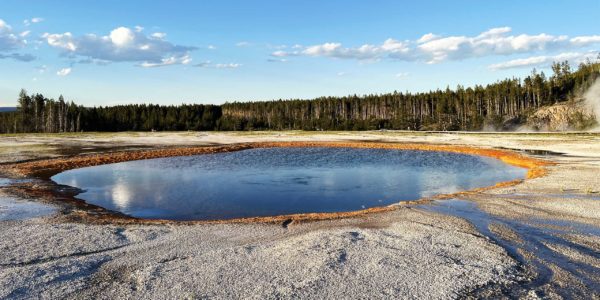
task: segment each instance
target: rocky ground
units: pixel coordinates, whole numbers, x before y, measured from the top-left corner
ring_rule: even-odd
[[[0,161],[5,165],[14,162],[87,153],[179,146],[224,144],[260,141],[375,141],[448,144],[508,148],[558,162],[545,177],[528,180],[518,185],[431,203],[406,206],[394,211],[367,215],[355,218],[292,224],[286,228],[278,224],[157,225],[99,225],[63,221],[61,206],[12,196],[10,179],[0,181],[0,298],[16,299],[31,298],[303,298],[420,298],[440,299],[474,297],[555,298],[600,298],[600,134],[514,134],[387,132],[316,133],[294,132],[218,133],[180,133],[142,133],[0,136]]]

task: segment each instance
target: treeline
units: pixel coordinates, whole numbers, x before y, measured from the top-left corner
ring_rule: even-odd
[[[300,129],[307,130],[352,130],[385,129],[422,130],[479,130],[486,127],[500,129],[507,124],[523,122],[526,117],[539,107],[574,99],[590,86],[600,75],[600,64],[588,61],[579,65],[577,71],[572,71],[570,64],[566,62],[552,64],[553,75],[548,77],[542,72],[534,71],[523,80],[515,78],[504,80],[484,86],[478,85],[467,88],[460,86],[453,90],[449,88],[423,93],[396,92],[387,94],[339,97],[324,97],[311,100],[284,100],[260,102],[243,102],[227,103],[222,106],[223,117],[220,123],[220,130]]]
[[[123,131],[178,130],[329,130],[361,130],[384,129],[421,130],[478,130],[485,128],[501,129],[509,124],[521,123],[533,112],[540,107],[578,98],[600,75],[600,63],[588,61],[579,65],[574,72],[567,61],[551,65],[553,73],[549,78],[542,72],[534,71],[524,79],[510,78],[486,86],[478,85],[466,88],[460,85],[455,89],[436,90],[424,93],[395,92],[386,94],[338,97],[323,97],[311,100],[284,100],[257,102],[234,102],[221,105],[189,105],[169,106],[138,104],[87,108],[64,100],[62,96],[57,100],[49,99],[40,94],[29,95],[23,90],[19,95],[17,111],[0,113],[0,133],[29,132]]]
[[[18,102],[18,110],[15,112],[6,112],[0,113],[0,132],[4,133],[27,132],[44,132],[48,133],[67,132],[75,132],[81,130],[81,114],[83,108],[74,104],[73,102],[67,103],[61,95],[57,101],[45,98],[42,94],[36,94],[29,96],[24,89],[20,91]]]
[[[196,130],[213,130],[217,127],[217,123],[221,116],[221,107],[213,105],[191,105],[169,106],[138,104],[88,108],[64,101],[64,97],[60,96],[58,101],[46,98],[40,94],[29,96],[26,91],[22,90],[19,97],[17,112],[0,113],[0,133],[37,132],[57,133],[62,132],[97,131],[146,131],[157,130],[161,131]]]
[[[217,126],[218,121],[221,117],[221,107],[214,105],[190,105],[168,106],[141,104],[134,104],[130,105],[122,105],[107,107],[84,108],[82,116],[82,128],[86,131],[149,131],[153,130],[164,131],[171,131],[192,130],[201,131],[214,130]]]

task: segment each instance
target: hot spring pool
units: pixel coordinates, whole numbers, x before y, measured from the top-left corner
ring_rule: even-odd
[[[342,212],[392,204],[400,201],[415,200],[423,197],[493,185],[498,182],[524,178],[528,170],[505,164],[497,159],[470,155],[430,151],[315,147],[311,148],[259,148],[234,152],[133,161],[68,170],[50,178],[57,183],[76,187],[85,191],[76,197],[97,206],[139,218],[179,220],[208,220],[318,212]]]

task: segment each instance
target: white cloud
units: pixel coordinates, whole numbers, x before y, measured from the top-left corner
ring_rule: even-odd
[[[407,42],[403,42],[389,38],[381,45],[381,50],[391,53],[406,53],[410,51],[410,50],[409,46]]]
[[[162,32],[154,32],[156,33],[152,33],[151,36],[152,37],[157,39],[161,39],[161,40],[165,38],[167,34]]]
[[[236,63],[213,63],[210,61],[206,61],[193,65],[195,67],[207,68],[224,69],[233,69],[238,68],[242,66],[242,64]]]
[[[585,45],[597,43],[600,43],[600,35],[595,35],[591,36],[587,36],[575,37],[570,40],[571,43],[577,45]]]
[[[110,38],[112,42],[113,43],[119,48],[125,47],[129,45],[134,41],[135,37],[135,33],[131,29],[124,27],[119,27],[119,28],[112,30],[110,34]]]
[[[497,37],[507,33],[510,33],[512,30],[512,28],[508,27],[496,27],[498,28],[493,28],[480,34],[479,37]]]
[[[333,56],[337,51],[338,53],[342,45],[339,43],[324,43],[326,44],[311,46],[307,48],[303,51],[304,54],[312,56]]]
[[[423,43],[428,42],[435,39],[439,38],[439,36],[432,33],[429,33],[424,35],[416,41],[416,42],[420,44]]]
[[[29,26],[29,25],[37,23],[40,23],[45,20],[44,19],[39,17],[36,17],[22,21],[25,26]]]
[[[20,61],[25,61],[25,62],[34,60],[35,56],[29,54],[25,54],[14,52],[17,50],[21,49],[27,44],[27,40],[24,38],[30,33],[27,31],[17,34],[13,31],[12,27],[4,21],[5,20],[0,19],[0,59],[6,59],[8,58]]]
[[[292,52],[288,52],[280,50],[273,52],[271,55],[275,57],[284,57],[288,56],[299,55]]]
[[[63,34],[44,34],[43,37],[46,38],[47,42],[49,45],[54,47],[61,48],[68,51],[75,52],[77,49],[77,47],[74,41],[73,42],[74,38],[70,32],[67,32]]]
[[[216,64],[215,67],[219,69],[233,69],[241,67],[243,65],[236,63],[229,63],[225,64]]]
[[[303,56],[322,57],[326,57],[344,59],[371,60],[378,60],[387,57],[398,57],[410,55],[410,49],[407,44],[407,43],[392,39],[388,39],[380,45],[373,45],[367,44],[354,48],[349,48],[343,47],[341,43],[327,43],[305,47],[296,45],[292,48],[299,50],[287,51],[279,50],[271,53],[271,56],[278,57]]]
[[[395,77],[398,78],[405,78],[409,76],[409,73],[407,72],[402,72],[395,74]]]
[[[70,68],[64,68],[60,70],[55,73],[59,76],[64,76],[62,77],[69,75],[71,73],[72,69]]]
[[[179,57],[173,56],[161,59],[161,61],[159,62],[144,62],[139,65],[142,67],[158,67],[172,65],[181,64],[185,65],[190,64],[192,60],[190,56],[186,55],[185,56]]]
[[[365,44],[359,47],[353,48],[344,48],[341,43],[328,43],[305,47],[294,46],[293,49],[300,49],[302,50],[288,51],[279,50],[270,54],[275,57],[304,56],[323,57],[327,57],[345,59],[372,60],[377,60],[386,56],[401,55],[407,54],[409,50],[406,43],[392,39],[387,39],[382,45],[375,45]]]
[[[238,47],[244,47],[252,45],[250,43],[245,41],[242,41],[235,44]]]
[[[337,76],[344,76],[348,74],[345,72],[339,72],[338,71]]]
[[[193,65],[195,67],[210,67],[211,65],[211,61],[206,61],[204,62],[203,62]]]
[[[421,61],[429,63],[437,63],[450,60],[459,60],[477,57],[519,54],[582,48],[600,44],[600,36],[578,36],[570,38],[564,35],[551,35],[543,33],[535,35],[522,34],[518,35],[511,34],[512,30],[509,26],[489,29],[475,36],[442,36],[429,33],[414,41],[401,41],[391,38],[378,45],[365,44],[357,47],[345,47],[340,43],[329,42],[323,44],[308,46],[295,46],[293,51],[286,51],[280,50],[270,53],[274,57],[305,56],[338,58],[343,59],[370,60],[391,59],[406,61]]]
[[[42,74],[46,72],[47,68],[47,66],[45,65],[41,65],[43,66],[39,66],[35,68],[40,74]]]
[[[4,20],[0,19],[0,51],[5,50],[12,50],[18,48],[24,44],[24,41],[14,34],[11,26],[7,24]]]
[[[440,37],[420,44],[415,49],[419,57],[430,63],[435,63],[447,60],[458,60],[475,57],[479,57],[495,55],[506,55],[564,48],[569,47],[568,38],[565,36],[554,36],[545,34],[531,35],[522,34],[517,36],[513,35],[508,35],[512,30],[507,27],[494,28],[484,32],[475,37],[459,36]]]
[[[504,62],[490,65],[489,68],[492,70],[497,70],[519,68],[546,67],[550,65],[556,61],[564,61],[566,60],[574,64],[578,64],[587,60],[588,59],[593,60],[597,58],[599,52],[586,52],[582,53],[578,52],[570,52],[568,53],[562,53],[557,55],[541,56],[536,56],[511,60]]]
[[[217,47],[213,45],[209,45],[208,44],[207,49],[212,50],[216,50],[217,48]]]
[[[284,58],[270,58],[266,60],[269,62],[279,62],[283,63],[288,61],[288,59]]]
[[[165,40],[166,33],[154,33],[149,36],[145,35],[139,28],[137,30],[124,27],[118,27],[111,31],[108,35],[100,36],[93,34],[87,34],[80,36],[75,36],[69,32],[58,34],[53,34],[47,33],[43,35],[49,45],[55,48],[62,50],[62,54],[70,58],[81,57],[88,61],[107,63],[114,62],[134,62],[143,67],[154,67],[181,64],[188,64],[191,62],[190,51],[197,49],[197,47],[176,45]]]

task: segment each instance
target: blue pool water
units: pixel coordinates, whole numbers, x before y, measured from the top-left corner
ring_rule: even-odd
[[[277,148],[255,149],[224,153],[133,161],[69,170],[51,177],[55,182],[80,188],[85,191],[76,197],[89,203],[139,218],[181,220],[206,220],[316,212],[342,212],[392,204],[400,201],[415,200],[423,197],[492,185],[497,182],[511,180],[525,177],[527,170],[505,164],[495,159],[477,156],[442,152],[343,148]]]

